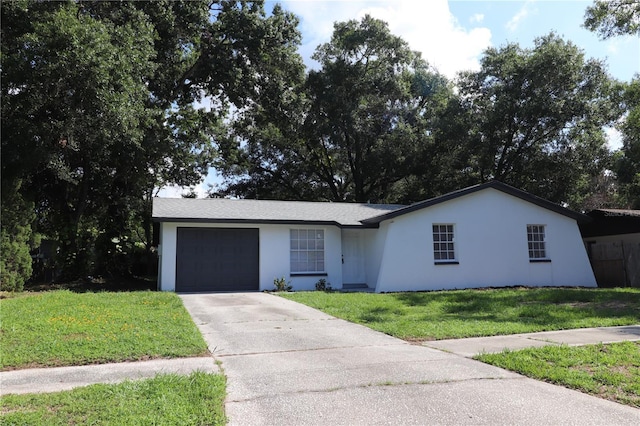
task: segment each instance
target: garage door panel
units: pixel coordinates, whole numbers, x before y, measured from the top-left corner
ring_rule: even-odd
[[[176,271],[176,291],[188,292],[193,291],[247,291],[259,289],[259,229],[231,228],[178,228]]]

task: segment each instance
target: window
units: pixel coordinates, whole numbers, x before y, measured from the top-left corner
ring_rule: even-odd
[[[528,249],[529,257],[530,261],[541,260],[546,260],[547,258],[546,254],[545,237],[545,225],[527,225],[527,231]]]
[[[454,228],[453,224],[433,224],[433,236],[434,258],[435,263],[455,263],[454,234]]]
[[[292,273],[304,273],[325,272],[324,255],[324,231],[315,229],[290,229],[290,260]]]

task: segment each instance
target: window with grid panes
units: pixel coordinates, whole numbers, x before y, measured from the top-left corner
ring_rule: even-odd
[[[442,263],[455,261],[454,232],[454,224],[433,224],[433,237],[434,259],[435,263]]]
[[[290,265],[292,273],[300,273],[325,272],[324,242],[324,230],[312,229],[290,229]]]
[[[546,253],[545,238],[545,225],[527,225],[527,229],[528,251],[530,260],[547,259]]]

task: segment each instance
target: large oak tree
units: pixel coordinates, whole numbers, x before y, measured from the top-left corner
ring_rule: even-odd
[[[622,134],[623,147],[613,154],[615,159],[612,168],[616,175],[616,182],[618,190],[616,205],[622,207],[640,208],[640,76],[636,75],[633,80],[622,88],[623,93],[621,97],[624,108],[624,113],[617,125]],[[586,28],[597,33],[604,39],[623,35],[640,36],[640,0],[612,0],[606,1],[598,0],[586,10],[584,24]]]
[[[266,84],[278,79],[280,59],[293,53],[300,40],[296,18],[277,7],[268,17],[262,1],[113,2],[91,1],[44,2],[26,0],[2,3],[2,209],[11,208],[9,200],[17,197],[33,205],[38,216],[33,229],[59,242],[58,264],[66,279],[97,271],[115,273],[124,264],[122,256],[132,251],[135,240],[150,244],[150,206],[153,189],[167,184],[192,185],[201,180],[214,158],[217,135],[222,134],[229,109],[239,110],[256,102]],[[193,103],[205,100],[212,105],[211,110],[195,109]],[[21,228],[2,221],[3,232]]]
[[[602,62],[587,58],[578,47],[554,34],[535,39],[533,48],[523,48],[516,44],[510,44],[497,48],[489,48],[482,59],[480,71],[463,73],[458,81],[461,109],[466,135],[463,139],[466,148],[460,152],[468,157],[468,165],[479,182],[496,179],[523,189],[550,200],[579,208],[583,200],[588,194],[590,181],[600,175],[607,165],[608,153],[603,127],[611,123],[620,112],[610,97],[613,84]]]
[[[230,142],[226,158],[240,161],[244,167],[226,168],[225,173],[232,178],[228,191],[236,195],[247,197],[330,200],[334,201],[383,202],[396,201],[403,196],[397,186],[419,166],[419,160],[434,142],[431,133],[434,111],[444,104],[451,92],[446,79],[435,71],[400,38],[390,33],[385,22],[366,16],[360,21],[353,20],[335,24],[333,36],[329,42],[318,47],[313,57],[320,65],[320,69],[309,71],[306,77],[298,72],[291,75],[291,85],[274,97],[273,108],[260,108],[249,111],[236,127],[235,140]]]

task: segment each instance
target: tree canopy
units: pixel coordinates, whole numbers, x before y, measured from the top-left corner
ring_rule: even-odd
[[[616,126],[621,133],[623,145],[621,149],[614,153],[614,161],[612,168],[616,175],[616,179],[613,186],[617,187],[616,206],[625,207],[640,208],[640,76],[636,75],[632,81],[627,84],[623,84],[619,91],[623,107],[622,116]],[[640,0],[620,0],[602,1],[598,0],[586,11],[584,24],[586,28],[597,33],[604,39],[616,36],[631,35],[640,36]]]
[[[277,77],[279,61],[300,43],[296,17],[276,7],[268,17],[262,1],[116,2],[86,1],[46,2],[26,1],[2,2],[2,207],[17,188],[24,199],[33,202],[38,216],[33,229],[59,243],[58,263],[65,278],[73,278],[104,267],[111,273],[136,240],[150,246],[150,203],[153,190],[167,184],[191,185],[200,181],[215,157],[215,141],[232,106],[238,110],[255,101],[269,81]],[[193,104],[208,97],[212,110],[195,109]]]
[[[596,0],[593,5],[586,9],[584,25],[587,29],[598,33],[602,39],[606,39],[614,36],[627,35],[640,35],[640,0]]]
[[[589,183],[607,167],[608,152],[603,127],[617,118],[620,112],[610,98],[612,83],[602,62],[585,58],[581,49],[553,34],[536,39],[532,49],[524,49],[514,43],[498,48],[489,48],[482,59],[480,71],[463,73],[458,81],[462,109],[467,118],[466,154],[479,182],[496,179],[523,189],[553,201],[580,208],[582,198],[588,195]]]
[[[232,178],[242,173],[228,188],[235,196],[370,202],[396,201],[400,195],[393,188],[417,167],[418,154],[430,144],[431,113],[451,93],[447,80],[433,69],[399,37],[392,35],[383,21],[366,16],[360,21],[353,20],[335,24],[331,41],[318,47],[313,57],[320,65],[320,70],[311,70],[305,77],[300,74],[292,81],[292,88],[278,96],[279,102],[274,109],[261,107],[250,112],[248,121],[240,122],[226,159],[226,174]],[[242,159],[243,168],[229,167],[234,157]]]

